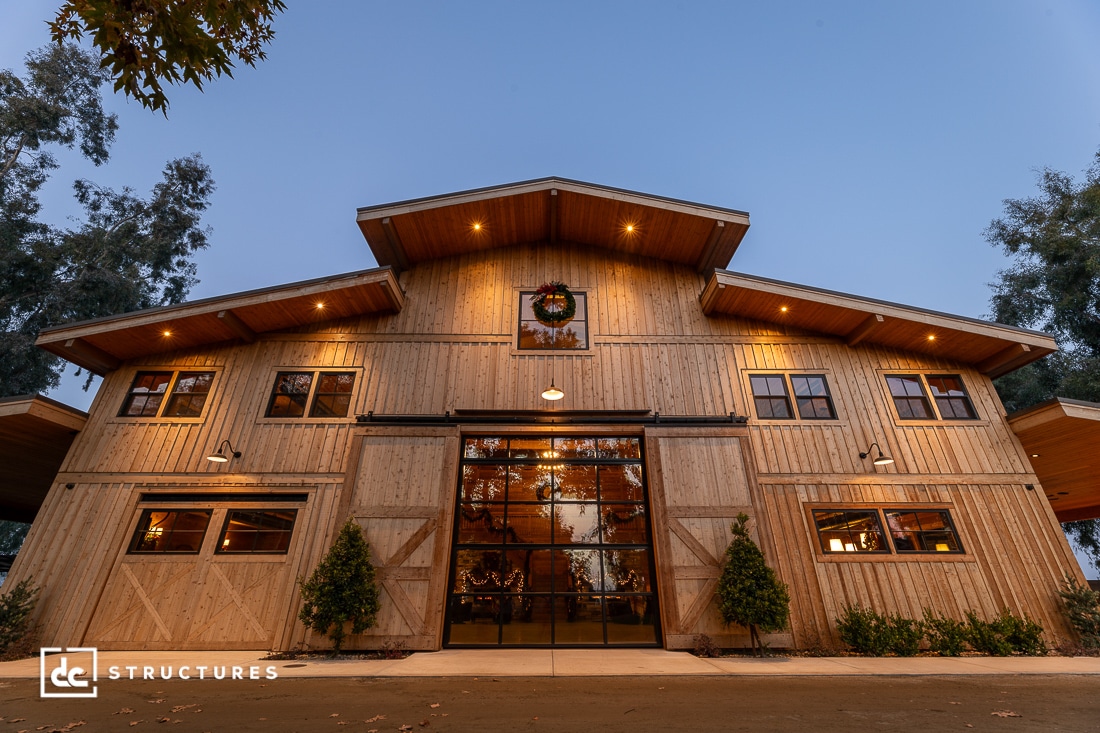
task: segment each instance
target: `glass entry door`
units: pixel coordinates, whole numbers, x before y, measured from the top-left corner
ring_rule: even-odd
[[[448,646],[656,646],[660,643],[652,543],[640,437],[527,437],[509,436],[465,438],[456,516],[445,639]]]

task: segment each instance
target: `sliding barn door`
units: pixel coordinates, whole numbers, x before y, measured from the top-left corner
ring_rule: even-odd
[[[361,637],[350,639],[346,646],[377,647],[386,642],[402,644],[409,649],[437,649],[441,648],[445,595],[460,444],[457,429],[368,428],[359,436],[355,450],[354,485],[346,513],[359,523],[370,546],[382,595],[377,625]]]
[[[671,429],[653,429],[646,432],[657,561],[662,601],[662,623],[666,648],[692,648],[695,635],[706,634],[723,646],[737,646],[747,639],[747,632],[739,627],[727,627],[718,615],[715,592],[725,551],[732,538],[730,526],[741,511],[750,516],[750,529],[755,540],[759,542],[746,455],[746,442],[738,432],[688,433]]]

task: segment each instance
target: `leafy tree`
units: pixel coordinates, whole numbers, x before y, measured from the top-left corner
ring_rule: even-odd
[[[741,512],[730,528],[734,538],[726,552],[725,562],[716,591],[719,603],[719,611],[726,624],[737,624],[749,628],[751,645],[755,656],[758,652],[760,631],[771,632],[780,630],[786,626],[789,616],[789,592],[786,584],[778,579],[773,569],[767,566],[762,552],[751,538],[747,529],[748,516]]]
[[[286,9],[282,0],[195,0],[184,2],[177,0],[66,0],[49,26],[54,40],[60,43],[68,39],[80,40],[86,31],[102,56],[101,65],[114,80],[114,88],[139,101],[147,108],[166,112],[168,104],[161,82],[193,84],[201,90],[204,82],[223,74],[231,77],[235,59],[251,66],[267,57],[263,47],[275,37],[271,25],[276,14]]]
[[[31,525],[26,523],[4,520],[0,520],[0,554],[16,554],[22,545],[29,531]]]
[[[83,155],[98,165],[107,161],[117,126],[115,116],[104,113],[99,89],[106,78],[91,55],[72,45],[50,46],[28,55],[24,79],[8,71],[0,71],[0,396],[35,393],[57,386],[64,362],[33,346],[42,327],[182,301],[195,281],[195,267],[188,257],[207,245],[207,232],[199,222],[215,186],[209,169],[197,155],[170,161],[148,197],[139,196],[129,187],[117,192],[80,179],[73,184],[76,198],[84,210],[85,220],[70,229],[60,229],[39,221],[39,191],[58,163],[51,150],[78,145]]]
[[[304,602],[298,618],[316,633],[326,634],[333,641],[334,653],[340,653],[345,635],[345,625],[350,622],[352,634],[358,634],[373,626],[379,607],[379,592],[375,582],[375,570],[370,561],[369,545],[364,538],[360,526],[350,518],[342,528],[335,542],[307,581],[298,580]]]
[[[994,220],[984,234],[989,241],[1014,259],[1011,267],[999,273],[992,299],[993,318],[1002,323],[1046,331],[1054,335],[1061,351],[998,379],[994,384],[1009,413],[1057,396],[1100,402],[1100,151],[1080,183],[1062,172],[1046,169],[1039,173],[1038,194],[1032,198],[1004,200],[1004,217]],[[1100,520],[1085,520],[1062,525],[1068,537],[1089,556],[1100,571]]]

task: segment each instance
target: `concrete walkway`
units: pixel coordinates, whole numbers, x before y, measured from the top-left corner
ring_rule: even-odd
[[[187,674],[198,677],[197,667],[241,667],[247,679],[249,667],[258,667],[262,677],[270,665],[280,677],[501,677],[672,676],[853,676],[886,675],[923,676],[982,675],[1100,675],[1100,658],[1070,657],[1013,658],[971,657],[864,658],[860,657],[806,658],[781,657],[701,659],[687,653],[652,649],[586,649],[582,650],[496,649],[488,650],[450,650],[416,653],[402,660],[341,660],[263,661],[263,652],[247,651],[178,652],[106,651],[99,653],[98,666],[100,679],[106,678],[110,667],[118,667],[120,675],[129,676],[128,667],[135,667],[134,677],[140,679],[146,666],[154,668],[153,674],[178,676],[181,667],[188,667]],[[0,663],[0,678],[38,678],[40,665],[38,658]],[[172,672],[162,672],[160,667],[172,667]]]

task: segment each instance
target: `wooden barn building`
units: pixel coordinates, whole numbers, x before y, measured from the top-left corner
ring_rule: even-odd
[[[120,649],[281,649],[326,643],[299,623],[298,578],[309,575],[348,516],[360,523],[370,543],[383,594],[378,627],[345,643],[360,649],[398,641],[409,647],[621,645],[686,648],[703,632],[725,647],[746,644],[745,630],[722,626],[713,595],[732,520],[744,511],[769,563],[791,588],[791,627],[766,639],[777,648],[836,640],[835,618],[848,604],[919,617],[924,607],[958,618],[969,608],[991,617],[1004,608],[1039,620],[1051,639],[1071,635],[1055,595],[1065,572],[1082,577],[1056,517],[1058,493],[1045,490],[990,381],[1055,350],[1046,334],[737,273],[725,269],[750,225],[747,213],[555,178],[359,209],[357,221],[379,268],[56,327],[40,334],[39,346],[105,378],[86,417],[40,399],[0,403],[0,424],[42,413],[45,427],[16,429],[68,447],[47,470],[32,530],[7,582],[32,577],[42,588],[38,614],[44,644]],[[1042,434],[1076,408],[1065,402],[1019,419]],[[557,281],[568,289],[539,299],[538,288]]]

